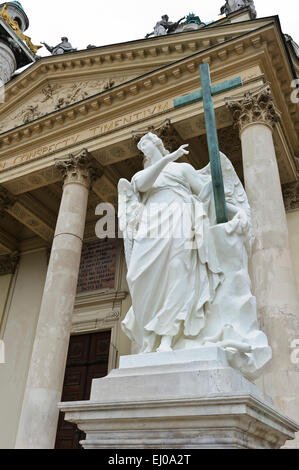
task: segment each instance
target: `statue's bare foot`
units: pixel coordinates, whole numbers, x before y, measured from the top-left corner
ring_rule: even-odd
[[[159,347],[156,351],[157,352],[168,352],[172,351],[171,345],[172,341],[172,337],[170,336],[163,336],[161,342],[160,346]]]

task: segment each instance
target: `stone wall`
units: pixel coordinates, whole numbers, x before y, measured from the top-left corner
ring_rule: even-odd
[[[47,266],[47,258],[45,250],[21,256],[13,293],[10,304],[5,327],[3,334],[3,339],[5,343],[6,357],[6,364],[0,366],[0,383],[5,384],[5,387],[0,387],[0,410],[1,422],[6,424],[0,428],[0,448],[14,448],[15,441],[29,364],[31,356],[33,342],[39,313],[40,305],[45,279]],[[1,279],[0,292],[2,292],[2,285],[5,281]]]

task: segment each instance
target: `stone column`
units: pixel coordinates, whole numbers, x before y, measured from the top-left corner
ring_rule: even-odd
[[[280,119],[280,114],[273,101],[269,84],[265,85],[242,97],[234,97],[227,100],[227,104],[233,114],[236,124],[239,128],[242,147],[245,186],[252,212],[252,220],[255,236],[251,265],[253,288],[257,301],[260,325],[266,334],[273,351],[273,359],[267,367],[262,379],[264,392],[271,396],[279,408],[288,416],[299,421],[299,374],[298,365],[292,363],[290,346],[293,340],[299,337],[299,307],[295,276],[290,247],[286,216],[273,138],[273,131],[276,124]]]
[[[57,162],[56,166],[62,171],[64,178],[63,193],[49,263],[30,365],[24,397],[16,444],[16,448],[50,449],[54,447],[57,428],[58,416],[57,404],[61,398],[71,327],[72,316],[76,293],[87,207],[89,189],[93,175],[90,155],[85,150],[76,156],[72,155],[66,160]]]
[[[17,65],[15,57],[12,51],[5,43],[0,40],[0,87],[4,84],[8,82],[15,71],[17,67]]]

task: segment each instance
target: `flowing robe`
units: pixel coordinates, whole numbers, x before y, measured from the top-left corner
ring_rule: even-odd
[[[186,337],[196,337],[205,326],[205,310],[208,304],[213,301],[217,288],[222,281],[222,274],[218,264],[213,240],[208,235],[210,224],[205,208],[200,196],[193,194],[187,181],[179,171],[174,173],[164,169],[151,189],[138,195],[144,206],[136,235],[129,265],[127,279],[132,299],[132,306],[121,326],[128,337],[138,343],[142,350],[155,350],[162,336],[177,337],[182,334]],[[198,175],[203,188],[212,181],[208,175]],[[137,193],[136,182],[141,172],[133,176],[132,183],[135,193]]]

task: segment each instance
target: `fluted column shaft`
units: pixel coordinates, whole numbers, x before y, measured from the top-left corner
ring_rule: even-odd
[[[50,449],[54,447],[59,413],[57,405],[61,398],[71,328],[72,316],[76,292],[87,207],[88,197],[92,174],[89,154],[84,150],[77,156],[70,156],[67,160],[58,162],[57,167],[62,171],[64,178],[64,187],[48,269],[34,344],[24,397],[16,444],[16,448]]]
[[[232,98],[227,101],[227,105],[233,113],[236,124],[239,128],[242,147],[243,165],[246,190],[252,213],[252,220],[255,237],[251,262],[251,270],[254,293],[257,299],[259,319],[262,328],[266,334],[273,351],[273,358],[267,367],[262,379],[263,390],[274,399],[278,407],[289,416],[299,421],[299,370],[291,361],[290,343],[295,338],[299,338],[299,306],[295,275],[290,248],[288,228],[273,137],[273,130],[276,124],[280,119],[280,114],[275,106],[271,93],[270,86],[267,84],[252,93],[248,93],[244,96]]]

